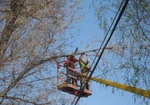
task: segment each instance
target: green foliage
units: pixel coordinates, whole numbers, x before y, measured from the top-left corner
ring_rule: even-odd
[[[117,72],[117,77],[120,77],[120,75],[124,78],[124,82],[130,85],[143,88],[149,90],[150,90],[150,86],[149,82],[150,76],[149,78],[150,72],[150,46],[150,17],[150,1],[148,0],[129,0],[129,3],[119,23],[119,25],[115,31],[114,36],[115,38],[110,42],[113,43],[113,46],[117,47],[120,52],[120,53],[124,55],[122,56],[116,54],[113,59],[117,59],[119,63],[109,61],[110,63],[109,68],[105,67],[104,69],[108,69],[109,73],[110,72],[110,68],[119,68],[115,71],[111,71],[113,72]],[[108,31],[108,27],[109,27],[112,21],[112,16],[113,18],[117,11],[121,1],[119,3],[117,0],[113,1],[98,1],[94,0],[95,4],[96,5],[94,5],[97,17],[99,21],[99,25],[101,29],[104,29],[105,33]],[[118,79],[114,75],[114,80]],[[97,6],[98,2],[102,3],[101,4]],[[149,102],[146,98],[145,102]],[[110,54],[112,52],[106,52]],[[122,72],[120,74],[119,70],[120,71]]]

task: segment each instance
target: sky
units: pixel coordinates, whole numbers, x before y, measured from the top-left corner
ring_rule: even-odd
[[[114,91],[116,92],[114,94],[112,91],[112,87],[105,88],[100,86],[98,83],[92,82],[92,86],[91,91],[92,89],[92,95],[87,98],[84,98],[80,99],[80,103],[79,105],[138,105],[137,103],[135,104],[134,102],[134,98],[132,96],[133,94],[129,92],[125,92],[121,90]],[[85,51],[87,46],[86,43],[90,42],[92,38],[96,35],[99,36],[96,38],[101,39],[103,35],[104,34],[102,30],[99,29],[98,24],[96,18],[96,16],[93,9],[91,8],[89,8],[90,0],[89,0],[82,2],[83,10],[80,12],[85,14],[84,19],[75,26],[79,29],[76,37],[76,41],[74,43],[74,47],[78,47],[80,51]],[[100,42],[99,45],[95,45],[95,48],[99,46],[100,46]],[[94,47],[92,48],[89,47],[89,49],[94,49]]]

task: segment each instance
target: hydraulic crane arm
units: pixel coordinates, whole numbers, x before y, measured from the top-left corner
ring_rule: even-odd
[[[91,77],[91,81],[92,80],[96,82],[100,83],[113,87],[121,89],[126,91],[140,95],[145,97],[150,98],[150,90],[146,90],[139,88],[134,87],[124,84],[120,84],[122,83],[115,82],[108,80],[103,79],[94,77]]]

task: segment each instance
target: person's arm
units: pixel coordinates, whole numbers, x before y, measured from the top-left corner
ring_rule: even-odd
[[[75,56],[75,62],[78,62],[79,61]]]
[[[67,59],[64,64],[64,67],[68,67],[69,61]]]
[[[86,64],[88,64],[90,61],[88,54],[86,54],[87,62]]]

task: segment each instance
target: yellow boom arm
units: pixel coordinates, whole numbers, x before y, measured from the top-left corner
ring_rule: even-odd
[[[150,98],[150,90],[146,90],[134,87],[124,84],[118,83],[119,82],[115,82],[108,80],[102,79],[94,77],[91,77],[91,81],[92,80],[96,82],[100,83],[113,87],[117,88],[130,92],[140,95],[146,97]]]

